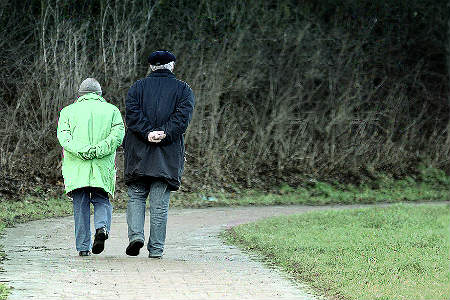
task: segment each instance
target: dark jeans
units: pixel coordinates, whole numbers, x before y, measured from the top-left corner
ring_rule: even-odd
[[[103,189],[94,187],[84,187],[72,191],[71,195],[73,199],[73,203],[75,226],[76,247],[77,251],[90,251],[92,247],[90,224],[90,203],[92,203],[94,207],[94,225],[95,229],[106,227],[107,231],[110,232],[112,210],[112,206],[109,200],[108,194]]]
[[[127,209],[128,238],[130,242],[137,240],[145,241],[144,231],[146,200],[149,195],[150,197],[150,233],[147,248],[151,256],[161,256],[163,252],[165,243],[167,219],[169,203],[170,193],[165,182],[159,181],[148,182],[140,181],[129,185],[128,190],[129,199]]]

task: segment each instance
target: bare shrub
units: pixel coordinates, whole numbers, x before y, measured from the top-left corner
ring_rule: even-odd
[[[346,15],[336,13],[335,19],[322,20],[327,11],[315,11],[314,5],[301,7],[286,0],[277,2],[207,1],[170,3],[166,1],[112,1],[86,2],[78,6],[69,1],[29,1],[31,16],[22,21],[24,26],[14,31],[16,27],[6,15],[6,10],[16,19],[27,10],[11,1],[0,5],[0,18],[2,22],[0,60],[10,62],[0,67],[2,94],[0,129],[0,160],[2,175],[14,178],[27,175],[53,185],[60,181],[60,148],[55,137],[56,124],[59,110],[75,100],[78,85],[85,77],[96,77],[102,85],[106,99],[124,110],[126,91],[135,80],[147,74],[146,56],[155,49],[168,48],[178,55],[175,74],[190,84],[196,94],[196,110],[186,136],[188,164],[183,189],[189,191],[213,187],[233,190],[244,187],[270,189],[284,181],[297,186],[306,178],[336,178],[340,180],[358,181],[375,178],[379,172],[403,176],[413,171],[422,161],[450,172],[448,160],[450,145],[447,74],[435,74],[432,81],[428,76],[433,66],[424,60],[408,61],[407,70],[399,70],[396,59],[402,58],[403,53],[391,54],[386,47],[394,38],[390,35],[381,40],[374,18],[363,18],[355,23],[339,23]],[[365,30],[355,29],[356,24]]]

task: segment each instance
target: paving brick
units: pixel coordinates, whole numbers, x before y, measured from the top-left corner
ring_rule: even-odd
[[[267,267],[258,258],[242,252],[238,248],[223,244],[218,234],[231,226],[270,216],[303,212],[311,208],[299,206],[285,207],[254,207],[232,208],[188,209],[170,209],[165,255],[162,260],[148,259],[146,247],[142,248],[141,253],[138,257],[127,257],[124,250],[128,244],[127,235],[126,215],[122,213],[114,214],[110,236],[106,243],[105,250],[102,254],[89,257],[79,257],[74,245],[74,225],[72,217],[41,220],[19,225],[7,229],[0,242],[8,256],[3,265],[4,272],[0,273],[0,282],[7,282],[13,289],[9,299],[183,299],[317,299],[321,298],[307,292],[307,287],[296,283],[275,269]],[[149,227],[147,214],[146,233]]]

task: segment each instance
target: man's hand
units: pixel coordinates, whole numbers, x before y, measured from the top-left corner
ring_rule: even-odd
[[[160,141],[166,137],[166,133],[165,135],[164,131],[150,131],[148,135],[148,141],[152,143],[157,143],[162,142]]]

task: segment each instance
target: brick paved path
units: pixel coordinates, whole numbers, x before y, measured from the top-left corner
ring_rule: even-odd
[[[165,254],[162,260],[149,259],[147,249],[143,248],[139,257],[128,257],[125,253],[127,242],[127,230],[125,214],[113,214],[111,235],[102,254],[84,258],[78,257],[74,245],[74,226],[72,217],[35,221],[7,229],[0,242],[4,247],[7,257],[2,266],[4,270],[0,275],[0,280],[14,287],[9,299],[261,299],[318,299],[307,292],[307,287],[295,284],[279,271],[269,268],[256,259],[234,247],[224,245],[217,235],[227,227],[269,216],[304,212],[313,208],[300,206],[287,206],[283,207],[255,207],[170,210]],[[147,214],[146,234],[148,234],[148,216]]]

